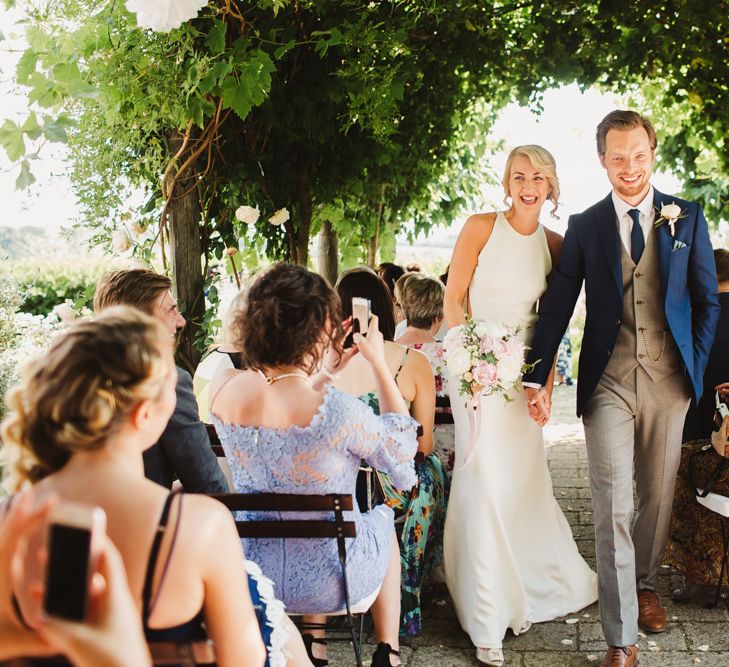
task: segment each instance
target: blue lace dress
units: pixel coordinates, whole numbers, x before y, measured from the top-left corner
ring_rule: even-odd
[[[251,427],[226,423],[210,412],[230,466],[235,490],[241,493],[265,492],[311,494],[344,493],[353,495],[361,458],[377,469],[387,472],[398,488],[412,488],[417,482],[413,461],[417,446],[416,434],[417,424],[410,416],[389,413],[379,416],[355,397],[329,387],[325,392],[321,406],[308,426],[283,429]],[[324,613],[342,610],[345,605],[335,539],[248,539],[243,542],[247,558],[259,564],[265,575],[275,583],[277,595],[290,613]],[[355,501],[354,511],[345,513],[356,525],[357,537],[347,539],[347,571],[351,603],[356,603],[373,594],[380,585],[386,572],[394,529],[393,510],[382,504],[365,513],[360,513]],[[278,515],[281,520],[317,517],[311,513],[284,512]],[[252,519],[271,519],[271,514],[246,513]]]

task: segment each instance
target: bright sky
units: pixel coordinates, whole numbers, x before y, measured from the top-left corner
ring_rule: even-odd
[[[544,111],[540,117],[526,109],[513,105],[504,110],[494,128],[493,138],[503,138],[509,148],[519,144],[538,143],[551,151],[556,159],[562,192],[561,197],[560,220],[552,222],[546,207],[541,220],[559,231],[564,231],[568,215],[582,210],[607,194],[609,186],[595,153],[594,129],[601,118],[610,111],[621,106],[616,96],[591,90],[582,95],[575,84],[547,92],[543,103]],[[12,170],[4,151],[0,148],[0,199],[3,203],[0,225],[16,227],[32,225],[55,229],[69,225],[78,214],[77,204],[68,178],[64,147],[51,144],[44,147],[40,159],[33,161],[32,168],[38,182],[28,191],[15,191],[16,168]],[[12,79],[19,54],[11,51],[22,46],[22,41],[6,37],[21,31],[11,26],[19,11],[0,9],[0,26],[7,39],[0,43],[0,124],[5,117],[17,120],[24,116],[26,108],[25,98],[13,90]],[[679,190],[679,183],[672,175],[657,174],[653,181],[660,191],[673,192]],[[448,242],[460,228],[462,221],[455,220],[450,230],[434,230],[428,238],[436,242]],[[503,206],[501,189],[484,187],[485,200],[498,207]],[[502,172],[506,157],[505,153],[495,157],[494,167],[497,174]]]

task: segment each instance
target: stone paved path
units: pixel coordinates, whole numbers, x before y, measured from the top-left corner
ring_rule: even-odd
[[[681,606],[670,602],[670,591],[681,583],[681,577],[664,568],[659,578],[659,590],[668,612],[669,628],[665,633],[640,638],[640,667],[677,667],[682,666],[729,667],[729,609],[725,598],[717,609],[709,610],[694,606]],[[581,552],[591,566],[595,566],[592,513],[583,430],[574,413],[575,399],[574,387],[555,387],[553,416],[545,431],[549,464],[556,496],[571,526]],[[599,612],[596,604],[573,615],[532,626],[528,633],[518,637],[508,636],[504,643],[506,667],[564,667],[600,665],[606,650],[599,621]],[[402,647],[402,664],[407,667],[448,667],[479,666],[473,647],[457,621],[447,590],[443,586],[426,597],[424,607],[424,629],[421,635]],[[330,643],[329,653],[331,667],[342,667],[355,664],[350,646]],[[363,663],[367,666],[375,646],[363,645]]]

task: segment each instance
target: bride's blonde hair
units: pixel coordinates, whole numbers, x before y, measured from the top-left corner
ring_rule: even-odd
[[[502,180],[505,196],[504,201],[508,206],[509,190],[509,181],[514,160],[518,155],[528,158],[535,169],[543,173],[547,180],[549,187],[547,198],[552,202],[554,206],[550,213],[552,217],[557,218],[556,212],[559,206],[558,201],[560,192],[559,181],[556,171],[556,162],[551,153],[539,145],[522,145],[513,149],[508,156]]]
[[[6,400],[10,411],[1,426],[3,444],[2,457],[5,466],[5,486],[13,493],[28,483],[32,484],[62,468],[74,453],[99,449],[141,400],[157,400],[173,363],[171,338],[162,325],[151,317],[129,306],[117,306],[107,309],[94,320],[78,322],[56,337],[46,353],[24,367],[20,384],[9,391]]]

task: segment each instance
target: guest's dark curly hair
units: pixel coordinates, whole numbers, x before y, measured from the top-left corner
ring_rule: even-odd
[[[320,360],[321,350],[318,344],[330,345],[342,339],[341,310],[338,296],[322,276],[295,265],[279,263],[255,280],[248,292],[245,305],[235,316],[230,330],[236,347],[241,351],[243,366],[254,370],[287,365],[298,366],[310,373],[316,369]]]
[[[346,318],[352,315],[351,301],[354,296],[369,299],[371,306],[371,313],[378,317],[379,329],[385,340],[393,341],[396,326],[395,322],[393,303],[390,291],[383,279],[372,270],[367,267],[359,267],[342,273],[339,277],[335,288],[339,296],[342,306],[342,314]]]

